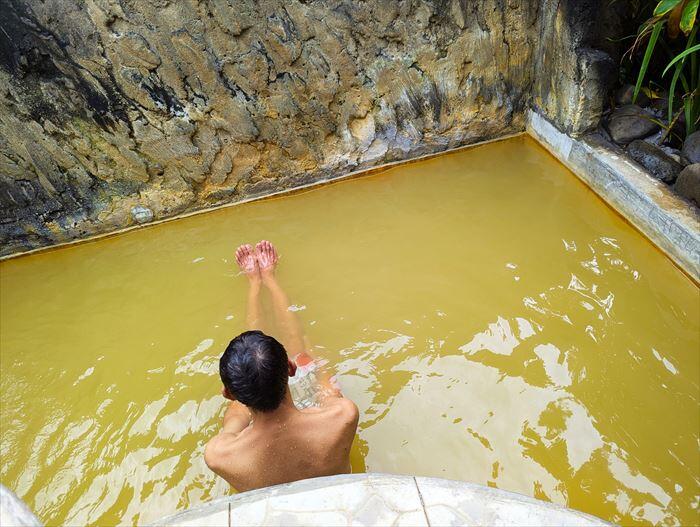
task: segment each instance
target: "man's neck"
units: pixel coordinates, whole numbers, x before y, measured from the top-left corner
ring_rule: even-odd
[[[290,394],[288,391],[286,395],[277,409],[269,412],[262,412],[256,411],[252,412],[253,422],[259,426],[265,426],[278,424],[287,420],[299,411],[294,404]]]

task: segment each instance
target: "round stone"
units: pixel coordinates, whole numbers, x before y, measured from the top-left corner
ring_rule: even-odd
[[[682,153],[682,157],[687,163],[691,164],[700,163],[700,131],[696,131],[688,136],[683,143]]]
[[[152,210],[146,207],[142,206],[134,206],[130,210],[133,220],[140,224],[147,223],[153,220],[154,215]]]
[[[674,190],[683,197],[693,202],[700,208],[700,162],[686,166],[680,173],[674,186]]]
[[[614,111],[609,118],[607,127],[612,139],[619,144],[626,144],[638,139],[646,137],[656,131],[660,127],[655,121],[655,117],[649,112],[636,105],[630,104],[621,107]]]

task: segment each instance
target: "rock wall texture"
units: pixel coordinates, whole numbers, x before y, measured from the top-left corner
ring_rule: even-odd
[[[541,0],[537,23],[537,52],[534,56],[534,68],[532,94],[532,106],[555,124],[560,130],[573,135],[579,135],[596,128],[607,103],[608,93],[616,80],[621,51],[629,44],[621,44],[615,37],[636,33],[629,15],[631,2],[620,1],[550,0]]]
[[[412,157],[522,130],[531,92],[543,113],[563,128],[578,130],[591,124],[579,109],[601,106],[599,70],[606,60],[588,47],[589,26],[572,34],[577,18],[570,5],[595,6],[602,2],[538,0],[365,0],[0,0],[0,255],[79,238],[218,204],[233,202],[387,162]],[[561,78],[571,62],[577,64],[577,73]]]

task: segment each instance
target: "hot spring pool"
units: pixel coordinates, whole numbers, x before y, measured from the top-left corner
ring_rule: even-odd
[[[345,392],[361,408],[360,426],[353,453],[353,469],[444,477],[475,482],[546,499],[623,524],[692,524],[697,520],[700,489],[698,477],[700,290],[654,247],[528,137],[518,137],[290,196],[224,209],[95,242],[0,263],[1,482],[17,492],[46,524],[145,523],[229,492],[227,485],[207,470],[202,458],[204,444],[217,431],[224,408],[217,372],[218,357],[230,339],[244,329],[246,278],[238,275],[232,253],[238,244],[266,238],[276,243],[282,255],[278,276],[292,298],[316,354],[330,360]]]

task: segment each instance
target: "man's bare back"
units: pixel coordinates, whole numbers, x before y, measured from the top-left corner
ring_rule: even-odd
[[[257,419],[236,433],[241,424],[251,417],[243,415],[247,410],[228,410],[240,412],[240,421],[235,424],[226,423],[222,432],[210,441],[206,448],[205,459],[211,469],[239,491],[247,490],[314,477],[350,472],[349,453],[355,434],[358,417],[356,406],[348,399],[336,398],[336,402],[323,407],[298,410],[290,408],[282,415],[271,418]]]
[[[208,467],[239,491],[244,491],[306,478],[350,472],[349,454],[358,422],[358,410],[353,402],[342,397],[341,392],[331,386],[326,378],[320,377],[320,406],[300,410],[295,406],[288,385],[279,406],[270,411],[252,411],[224,388],[224,396],[232,400],[224,416],[222,431],[208,442],[205,451],[205,460]],[[289,301],[274,277],[274,269],[278,255],[270,242],[260,242],[254,251],[251,246],[240,246],[236,253],[237,262],[249,278],[251,286],[248,301],[248,324],[252,329],[260,326],[258,293],[262,283],[270,292],[281,325],[289,330],[284,346],[287,352],[303,364],[311,360],[306,353],[304,340],[294,314],[288,311]],[[289,376],[293,376],[297,369],[297,363],[289,361]]]

